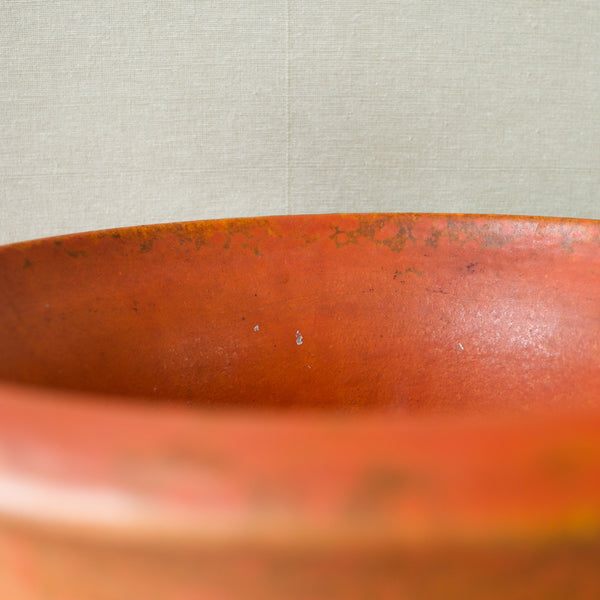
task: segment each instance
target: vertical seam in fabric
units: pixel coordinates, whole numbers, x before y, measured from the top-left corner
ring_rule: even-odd
[[[285,53],[286,85],[285,95],[286,143],[286,150],[285,157],[286,163],[285,167],[286,189],[286,208],[287,214],[291,214],[290,193],[290,0],[286,0],[286,21],[285,38],[286,49]]]

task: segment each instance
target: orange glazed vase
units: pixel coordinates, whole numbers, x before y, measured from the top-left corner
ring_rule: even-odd
[[[456,215],[369,214],[251,218],[149,226],[79,234],[0,247],[0,597],[12,600],[116,600],[331,599],[600,598],[600,222],[542,218]]]

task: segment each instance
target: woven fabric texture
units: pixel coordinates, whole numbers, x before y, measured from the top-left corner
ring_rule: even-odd
[[[271,214],[390,211],[502,213],[600,218],[600,3],[593,0],[550,1],[530,0],[286,0],[105,0],[97,3],[74,0],[3,0],[0,13],[0,243],[71,232],[146,223]]]

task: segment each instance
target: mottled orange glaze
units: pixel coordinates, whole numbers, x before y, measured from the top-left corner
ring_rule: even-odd
[[[28,242],[0,248],[0,542],[0,598],[174,598],[546,598],[564,588],[572,598],[599,598],[600,512],[600,223],[591,221],[455,215],[326,215],[200,222],[123,229]]]

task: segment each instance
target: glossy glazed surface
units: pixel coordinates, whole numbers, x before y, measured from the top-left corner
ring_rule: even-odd
[[[600,223],[590,221],[435,215],[327,215],[185,223],[91,233],[0,247],[0,547],[0,593],[10,598],[123,598],[122,593],[145,598],[378,598],[548,597],[563,585],[576,598],[597,598],[600,512]],[[79,574],[62,580],[65,569]],[[118,578],[124,588],[105,583]]]

